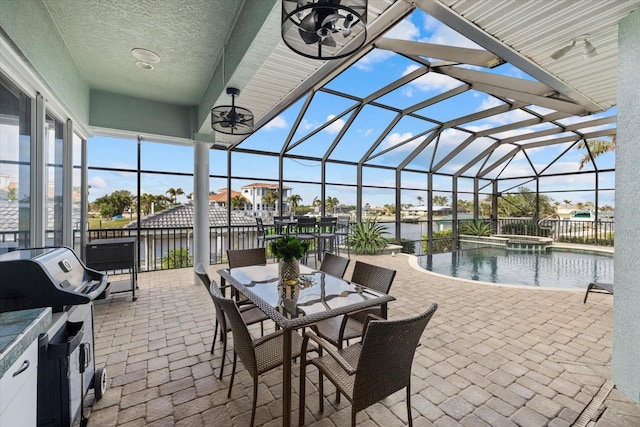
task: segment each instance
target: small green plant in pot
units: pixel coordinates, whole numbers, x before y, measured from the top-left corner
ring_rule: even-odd
[[[299,276],[299,260],[304,257],[309,247],[309,242],[300,240],[292,236],[285,236],[270,243],[270,251],[279,261],[279,276],[283,284],[288,285],[293,285],[298,284]]]

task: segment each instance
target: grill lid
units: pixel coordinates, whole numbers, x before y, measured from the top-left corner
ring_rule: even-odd
[[[62,311],[64,306],[69,306],[88,303],[99,295],[107,286],[107,275],[85,267],[83,263],[71,249],[66,247],[50,248],[22,249],[0,255],[0,312],[43,307],[53,307],[55,311]]]

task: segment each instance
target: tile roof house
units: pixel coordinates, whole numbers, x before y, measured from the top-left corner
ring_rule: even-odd
[[[165,210],[147,216],[142,218],[141,223],[141,228],[170,228],[193,227],[194,209],[194,205],[190,204],[184,204],[171,207]],[[210,204],[209,209],[209,222],[210,226],[227,226],[227,210]],[[238,211],[231,211],[231,226],[248,226],[255,225],[256,221],[253,217]],[[137,228],[137,221],[133,221],[123,228]]]
[[[218,207],[226,207],[227,199],[227,188],[219,189],[217,194],[209,194],[209,204]],[[249,200],[241,193],[237,191],[231,190],[231,197],[232,199],[237,196],[241,197],[245,200],[243,208],[241,209],[246,210],[250,205]]]
[[[267,192],[272,191],[278,192],[279,188],[278,184],[270,183],[261,183],[252,183],[241,187],[242,195],[249,200],[252,211],[258,215],[262,216],[263,212],[276,211],[278,203],[264,203],[262,199]],[[289,204],[288,199],[291,194],[292,188],[285,185],[282,188],[282,193],[279,200],[283,202],[283,212],[287,212],[289,209]]]

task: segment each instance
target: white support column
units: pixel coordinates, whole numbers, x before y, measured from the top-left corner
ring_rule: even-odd
[[[640,72],[637,65],[640,61],[640,10],[636,10],[618,24],[618,77],[616,163],[615,207],[616,217],[615,250],[615,277],[612,378],[618,389],[635,402],[640,402],[640,287],[638,281],[640,277],[640,228],[638,224],[638,212],[640,212],[640,194],[638,190],[640,155],[639,137],[640,133],[640,84]]]
[[[194,255],[193,259],[195,264],[200,263],[207,269],[209,265],[210,251],[209,197],[209,151],[210,143],[198,142],[194,142],[194,223],[193,236]],[[198,278],[194,274],[194,283],[197,283]]]
[[[33,133],[34,137],[31,149],[31,199],[32,203],[31,208],[31,232],[30,247],[41,247],[45,245],[45,237],[47,220],[46,197],[47,182],[46,175],[45,123],[45,118],[46,112],[44,98],[39,92],[35,97],[34,109],[35,119]]]

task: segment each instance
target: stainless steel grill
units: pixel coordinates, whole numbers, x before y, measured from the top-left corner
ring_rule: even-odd
[[[38,426],[70,426],[80,414],[80,425],[86,425],[82,403],[89,388],[94,387],[96,399],[100,398],[104,391],[106,375],[103,369],[95,371],[94,356],[93,315],[93,300],[104,292],[108,294],[107,275],[86,267],[71,249],[64,247],[52,248],[22,249],[0,255],[0,312],[13,311],[34,308],[51,307],[59,321],[54,321],[47,332],[38,338]]]

